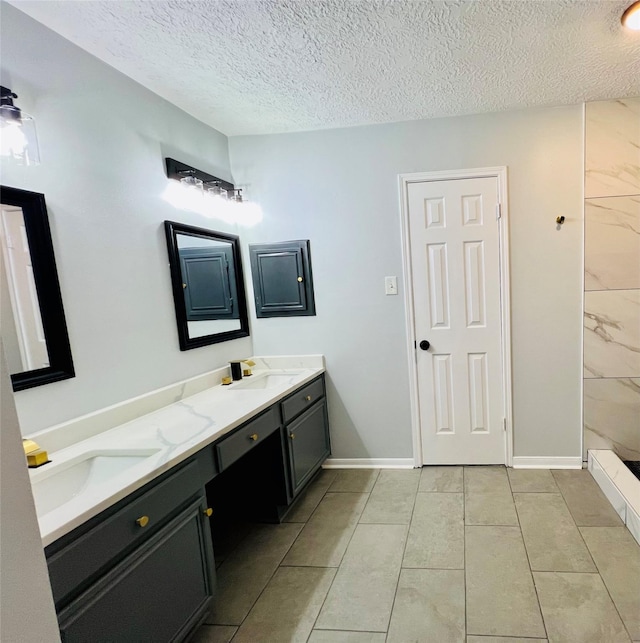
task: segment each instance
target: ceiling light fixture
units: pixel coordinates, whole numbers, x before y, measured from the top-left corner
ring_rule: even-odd
[[[634,30],[640,30],[640,1],[636,1],[626,9],[622,16],[621,21],[623,25],[628,28]]]
[[[14,159],[20,165],[37,165],[40,161],[39,152],[34,119],[14,104],[14,99],[19,97],[10,89],[0,85],[0,155]]]

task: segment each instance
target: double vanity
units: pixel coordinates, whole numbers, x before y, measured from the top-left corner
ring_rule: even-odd
[[[323,356],[290,357],[255,358],[254,374],[226,387],[220,383],[228,368],[215,371],[31,436],[48,453],[52,462],[29,472],[63,641],[112,640],[183,641],[207,614],[216,588],[212,529],[231,507],[246,520],[280,521],[330,453]]]
[[[63,641],[179,641],[187,639],[208,612],[214,593],[216,532],[228,520],[280,522],[330,453],[323,356],[251,358],[255,370],[248,377],[225,386],[228,366],[28,436],[24,446],[30,464],[41,465],[29,473]],[[75,377],[44,194],[0,185],[4,227],[27,240],[30,261],[12,262],[11,305],[15,323],[3,337],[15,392]],[[249,323],[239,237],[173,221],[164,222],[179,347],[182,352],[249,336]],[[316,315],[308,239],[250,246],[257,318]],[[187,176],[235,191],[234,186],[167,157],[167,179],[183,182]],[[14,246],[1,234],[3,257]]]

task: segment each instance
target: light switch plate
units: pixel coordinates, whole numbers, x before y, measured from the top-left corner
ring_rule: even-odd
[[[385,279],[385,295],[398,295],[397,280],[397,276],[386,276]]]

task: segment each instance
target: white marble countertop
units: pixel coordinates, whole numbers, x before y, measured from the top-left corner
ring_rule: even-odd
[[[217,384],[116,426],[87,437],[56,451],[49,452],[51,464],[30,471],[32,485],[44,481],[64,468],[64,463],[70,463],[89,452],[147,450],[155,452],[138,463],[79,493],[58,508],[45,513],[38,506],[38,494],[34,493],[43,546],[48,545],[242,424],[304,384],[315,378],[325,370],[322,356],[293,357],[289,362],[284,358],[251,358],[258,363],[253,369],[252,382],[269,373],[289,375],[270,388],[244,388],[238,385],[249,383],[247,379],[227,386]],[[47,442],[56,445],[55,434],[66,429],[82,434],[76,427],[61,425],[52,430],[30,436],[46,449]],[[213,375],[214,382],[227,374],[228,369],[218,369]],[[129,402],[144,408],[145,395]],[[84,419],[78,426],[90,426],[89,422]]]

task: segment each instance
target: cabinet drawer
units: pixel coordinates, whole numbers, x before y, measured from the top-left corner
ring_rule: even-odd
[[[216,444],[216,449],[218,457],[219,469],[223,471],[271,434],[279,428],[280,423],[276,405],[272,407]]]
[[[282,407],[283,423],[287,423],[324,396],[324,382],[322,376],[292,394],[282,402]]]
[[[210,544],[209,527],[203,523],[203,501],[196,501],[166,525],[64,609],[59,615],[62,640],[68,643],[143,641],[157,643],[182,640],[207,610],[213,591],[214,574],[213,561],[209,553]]]
[[[114,513],[49,557],[47,561],[54,599],[58,608],[68,595],[104,568],[120,554],[143,540],[177,510],[202,489],[197,462],[193,461],[159,483],[152,483],[151,488],[135,499],[125,504]],[[144,516],[148,517],[148,523],[143,527],[135,521]]]

